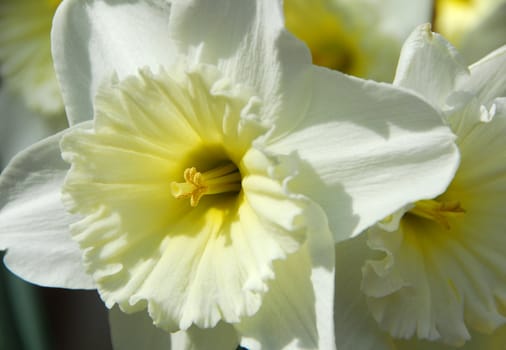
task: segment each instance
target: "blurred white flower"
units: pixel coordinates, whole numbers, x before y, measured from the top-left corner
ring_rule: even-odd
[[[501,46],[506,44],[506,1],[502,0],[471,0],[467,1],[455,0],[434,0],[434,9],[433,30],[441,34],[451,43],[458,48],[462,56],[466,59],[466,63],[474,62],[491,51]]]
[[[313,63],[353,75],[383,81],[392,81],[402,42],[417,25],[431,21],[431,2],[426,0],[407,1],[399,0],[380,1],[376,0],[318,0],[314,1],[296,0],[285,0],[284,5],[287,28],[297,37],[306,43],[312,52]]]
[[[22,97],[28,108],[44,116],[61,116],[63,112],[63,103],[56,78],[51,57],[50,38],[51,23],[55,11],[60,1],[50,0],[3,0],[0,6],[0,70],[4,86],[9,91]]]
[[[66,126],[63,104],[52,62],[50,43],[50,32],[53,15],[60,1],[22,0],[3,0],[0,4],[0,153],[0,169],[4,167],[14,154],[33,143]]]

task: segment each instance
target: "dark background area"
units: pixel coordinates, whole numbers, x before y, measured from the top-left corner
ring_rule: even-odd
[[[2,263],[0,263],[0,350],[112,350],[109,334],[109,328],[106,309],[96,291],[70,290],[55,288],[46,288],[33,285],[20,279],[8,271]]]

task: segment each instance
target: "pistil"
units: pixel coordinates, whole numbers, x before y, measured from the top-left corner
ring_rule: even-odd
[[[239,192],[241,189],[241,175],[235,164],[230,163],[202,173],[198,171],[195,167],[185,169],[183,175],[185,182],[181,183],[175,182],[171,182],[171,193],[175,198],[180,199],[189,198],[191,207],[196,207],[203,196],[206,195],[219,194],[231,192]]]

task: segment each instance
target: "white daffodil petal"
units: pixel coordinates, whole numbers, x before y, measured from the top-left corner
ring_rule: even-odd
[[[469,72],[467,67],[454,47],[438,34],[431,32],[431,28],[429,24],[418,26],[408,38],[403,46],[399,60],[394,81],[394,85],[401,86],[415,91],[425,98],[436,107],[443,106],[445,101],[448,96],[454,89],[459,79],[463,79]],[[427,77],[438,77],[433,79]]]
[[[242,335],[241,345],[251,350],[266,349],[319,349],[318,338],[318,331],[316,325],[315,294],[310,278],[311,273],[309,255],[305,246],[297,252],[289,256],[286,260],[277,262],[274,265],[276,277],[269,285],[269,291],[262,303],[262,307],[253,317],[244,319],[236,327]]]
[[[293,191],[305,193],[322,206],[326,211],[331,228],[338,241],[354,235],[412,201],[430,193],[435,196],[444,190],[454,173],[457,165],[458,156],[454,142],[454,136],[448,128],[443,126],[440,116],[430,105],[413,95],[387,85],[355,79],[315,67],[314,76],[313,96],[305,120],[300,123],[288,134],[270,143],[267,149],[278,154],[288,154],[295,152],[306,164],[291,184]]]
[[[367,306],[366,297],[362,292],[360,288],[362,279],[361,267],[366,260],[371,255],[371,251],[366,243],[366,235],[363,234],[351,239],[338,243],[335,248],[336,265],[335,282],[334,309],[335,331],[336,345],[337,349],[348,350],[394,350],[389,335],[382,331],[370,313]]]
[[[60,198],[61,186],[69,166],[61,160],[58,143],[64,133],[59,133],[32,146],[15,157],[4,171],[0,181],[0,249],[7,251],[4,261],[13,272],[30,282],[44,286],[88,289],[95,288],[91,278],[84,272],[77,243],[72,241],[68,227],[72,220],[71,216],[64,211]]]
[[[471,75],[468,79],[464,79],[459,82],[457,89],[473,93],[480,102],[488,108],[490,108],[493,98],[506,96],[506,86],[504,77],[506,76],[506,46],[503,46],[483,58],[477,62],[470,66]]]
[[[174,38],[177,38],[178,49],[195,61],[215,65],[221,70],[227,72],[227,76],[235,81],[253,87],[263,102],[261,117],[265,122],[276,122],[275,128],[284,129],[299,118],[307,103],[307,92],[304,82],[306,71],[305,67],[310,65],[311,59],[307,48],[285,31],[280,1],[264,0],[255,1],[241,0],[232,1],[224,0],[197,0],[198,6],[188,6],[183,2],[174,4],[171,13],[170,27]],[[288,94],[297,94],[299,99],[290,99],[290,103],[284,103]]]
[[[168,22],[169,2],[159,1],[118,1],[114,2],[70,0],[62,3],[55,16],[52,34],[52,48],[56,71],[62,91],[69,123],[73,125],[81,121],[92,119],[93,115],[92,102],[99,86],[104,79],[108,79],[114,72],[120,78],[137,72],[139,68],[150,67],[155,70],[161,66],[169,64],[176,59],[177,53],[173,50],[168,30]]]
[[[313,203],[306,211],[309,228],[307,244],[312,264],[311,279],[315,295],[316,325],[318,333],[318,339],[319,349],[335,349],[336,345],[334,330],[333,305],[333,297],[335,277],[335,259],[334,252],[332,248],[334,241],[333,236],[329,229],[328,220],[324,211],[318,205]]]
[[[267,349],[297,349],[330,350],[335,348],[332,306],[334,274],[333,236],[328,230],[325,215],[318,206],[314,205],[308,208],[307,214],[311,229],[308,235],[308,242],[295,253],[288,256],[286,260],[276,261],[273,268],[277,278],[269,282],[269,290],[264,299],[261,308],[254,316],[244,319],[235,326],[242,336],[241,345],[250,350]]]
[[[34,114],[34,112],[29,111],[20,99],[7,92],[7,90],[2,88],[0,92],[0,169],[4,167],[7,163],[17,152],[48,135],[51,134],[51,128],[45,121]]]
[[[464,125],[461,128],[468,131],[465,134],[459,133],[457,141],[462,155],[462,161],[458,173],[458,180],[463,184],[458,186],[463,189],[468,186],[464,193],[476,193],[485,197],[489,195],[494,196],[501,196],[503,193],[494,193],[500,188],[494,189],[490,186],[505,186],[506,180],[506,164],[505,160],[506,154],[502,150],[506,149],[506,144],[505,140],[502,136],[506,131],[506,98],[500,98],[495,100],[490,104],[494,105],[495,112],[490,121],[486,122],[473,121],[472,127]],[[482,189],[488,189],[483,193]],[[481,199],[476,203],[479,205]],[[472,120],[466,122],[469,124]]]

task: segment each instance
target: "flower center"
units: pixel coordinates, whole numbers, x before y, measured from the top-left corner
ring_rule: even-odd
[[[478,24],[479,20],[485,17],[497,2],[470,0],[436,0],[434,7],[434,18],[433,20],[434,26],[433,30],[438,32],[445,36],[452,44],[456,45],[460,44],[464,35],[476,25]]]
[[[452,200],[444,201],[433,200],[421,200],[416,202],[413,208],[408,211],[408,213],[424,218],[432,220],[440,224],[446,228],[446,229],[450,229],[450,227],[448,219],[458,217],[463,215],[465,211],[460,205],[459,201]]]
[[[354,66],[357,60],[355,58],[355,54],[351,48],[343,47],[335,43],[330,43],[324,44],[316,48],[312,49],[313,60],[313,64],[326,67],[344,72],[352,72],[356,69]]]
[[[232,162],[202,173],[194,167],[185,169],[183,175],[185,182],[180,183],[176,182],[171,182],[171,192],[174,197],[178,199],[190,198],[190,205],[195,208],[204,195],[219,194],[231,192],[239,192],[241,189],[241,175],[237,167]]]
[[[314,64],[341,71],[353,75],[362,76],[367,73],[367,59],[360,45],[361,38],[346,26],[344,18],[347,15],[333,6],[330,2],[326,1],[303,2],[299,1],[284,1],[286,20],[286,26],[296,37],[305,42],[311,51]]]

